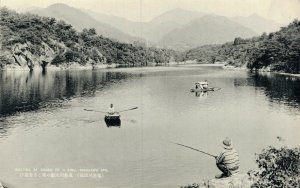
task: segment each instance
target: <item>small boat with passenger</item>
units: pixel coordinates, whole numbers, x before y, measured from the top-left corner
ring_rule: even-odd
[[[114,114],[107,113],[104,118],[104,120],[106,124],[108,127],[113,126],[120,126],[121,124],[120,114],[116,112],[117,113],[112,113]]]
[[[190,89],[191,92],[200,92],[215,91],[221,89],[217,87],[208,87],[208,83],[206,79],[204,82],[196,82],[195,84],[195,88]]]
[[[88,111],[96,112],[105,113],[104,120],[108,128],[109,127],[113,126],[120,127],[121,125],[120,112],[122,112],[138,109],[138,107],[136,107],[115,112],[113,105],[112,103],[109,108],[109,110],[108,112],[96,110],[86,109],[83,110]]]

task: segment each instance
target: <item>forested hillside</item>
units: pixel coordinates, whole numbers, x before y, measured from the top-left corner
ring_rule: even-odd
[[[254,37],[250,39],[235,38],[233,42],[226,43],[222,45],[209,45],[195,48],[186,52],[185,56],[185,60],[195,60],[206,63],[225,62],[230,65],[239,67],[242,66],[246,66],[251,69],[266,69],[272,71],[278,71],[292,73],[300,73],[300,21],[295,20],[286,27],[282,27],[279,31],[268,34],[265,33],[258,37]]]
[[[125,65],[142,66],[150,62],[157,63],[168,63],[170,59],[174,60],[176,54],[174,51],[154,48],[148,48],[136,45],[116,42],[106,37],[97,35],[96,30],[92,28],[82,30],[82,32],[78,32],[70,25],[63,21],[59,21],[53,18],[39,16],[31,14],[20,14],[2,7],[0,10],[0,43],[1,47],[0,60],[0,68],[4,69],[9,68],[26,68],[33,69],[37,67],[47,68],[49,66],[63,66],[67,68],[75,64],[78,66],[91,66],[95,68],[98,65],[109,64],[113,63]]]

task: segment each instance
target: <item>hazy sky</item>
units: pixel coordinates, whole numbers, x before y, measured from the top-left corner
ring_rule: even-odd
[[[2,5],[19,11],[24,10],[30,7],[46,7],[55,3],[64,3],[77,8],[89,9],[98,12],[124,17],[130,20],[141,21],[147,21],[160,14],[168,10],[176,8],[181,8],[191,10],[217,14],[227,16],[248,16],[255,13],[266,18],[272,19],[278,22],[289,22],[295,18],[300,18],[300,0],[59,0],[2,0]]]

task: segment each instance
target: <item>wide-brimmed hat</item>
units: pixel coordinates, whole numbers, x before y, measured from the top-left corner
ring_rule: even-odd
[[[230,138],[226,137],[223,141],[223,147],[226,149],[232,149],[233,147],[232,148],[232,143]]]

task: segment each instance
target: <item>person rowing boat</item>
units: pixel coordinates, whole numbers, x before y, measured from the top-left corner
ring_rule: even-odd
[[[113,126],[117,126],[120,127],[121,125],[120,115],[119,112],[115,112],[115,110],[113,104],[110,104],[108,110],[108,111],[104,118],[105,122],[107,125],[107,127]]]
[[[113,104],[110,104],[108,111],[108,114],[111,115],[115,114],[115,112]]]
[[[115,111],[114,106],[113,104],[110,104],[108,108],[108,110],[107,112],[103,111],[88,109],[84,109],[85,111],[89,111],[96,112],[105,113],[105,115],[104,119],[108,127],[111,126],[119,126],[120,128],[121,123],[120,116],[120,112],[122,112],[138,109],[138,107],[136,107],[132,108],[119,111]]]

